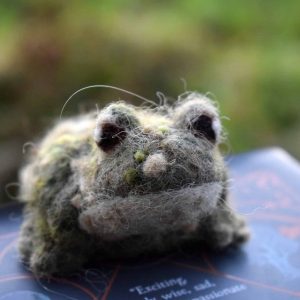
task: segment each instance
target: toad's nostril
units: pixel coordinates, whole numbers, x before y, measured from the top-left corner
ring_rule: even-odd
[[[146,177],[157,177],[162,173],[166,171],[167,167],[167,161],[165,157],[162,153],[157,153],[149,156],[148,157],[144,163],[143,167],[143,171]]]

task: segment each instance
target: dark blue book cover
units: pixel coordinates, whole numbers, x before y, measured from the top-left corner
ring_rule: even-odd
[[[251,226],[252,239],[240,249],[229,249],[221,254],[215,254],[199,249],[188,251],[182,250],[175,253],[169,253],[154,259],[133,261],[109,262],[87,269],[70,278],[54,278],[47,280],[37,280],[19,261],[16,245],[20,225],[22,221],[21,207],[17,205],[9,205],[0,209],[0,300],[13,300],[84,299],[121,300],[125,299],[142,300],[167,300],[174,299],[183,300],[187,299],[198,300],[227,299],[300,299],[300,164],[281,149],[268,149],[228,158],[228,164],[231,171],[231,193],[236,209],[245,216]]]

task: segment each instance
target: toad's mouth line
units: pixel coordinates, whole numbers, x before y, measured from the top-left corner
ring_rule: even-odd
[[[191,187],[187,187],[179,190],[165,191],[157,193],[142,195],[130,195],[125,198],[119,197],[115,197],[106,201],[96,201],[88,205],[81,211],[79,219],[81,228],[90,233],[105,237],[110,236],[116,238],[121,238],[135,234],[161,231],[170,228],[174,229],[179,228],[187,224],[195,224],[199,222],[199,217],[205,216],[210,213],[216,206],[223,190],[223,186],[222,182],[211,182]]]
[[[220,181],[208,181],[210,182],[185,184],[184,186],[177,188],[162,190],[154,192],[142,193],[129,192],[129,194],[125,196],[116,196],[119,198],[124,198],[124,199],[132,197],[139,197],[141,198],[149,196],[158,196],[167,194],[172,195],[179,195],[191,192],[198,192],[202,191],[203,192],[205,191],[209,193],[210,188],[212,193],[214,193],[214,190],[217,185],[224,186],[224,182]]]
[[[143,199],[153,202],[161,200],[168,200],[165,198],[172,198],[173,203],[177,198],[180,198],[186,196],[187,199],[202,197],[204,201],[208,198],[213,198],[220,195],[219,194],[224,187],[224,181],[211,181],[203,183],[197,184],[193,183],[191,184],[187,184],[179,188],[170,189],[153,192],[145,193],[138,193],[134,191],[130,191],[127,195],[124,196],[111,194],[111,191],[106,189],[89,194],[84,204],[81,208],[92,206],[103,203],[112,203],[125,201],[136,202],[134,201],[143,202]],[[79,208],[78,206],[75,207]]]

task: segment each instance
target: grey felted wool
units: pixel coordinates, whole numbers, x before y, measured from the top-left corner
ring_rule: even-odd
[[[68,274],[81,268],[96,254],[98,258],[127,257],[149,252],[159,252],[171,249],[189,240],[196,240],[212,248],[221,249],[230,245],[236,245],[248,239],[249,233],[243,219],[232,210],[227,198],[227,171],[218,147],[222,139],[222,129],[218,111],[214,103],[205,96],[191,92],[171,106],[153,109],[140,108],[121,102],[112,103],[99,112],[83,115],[59,122],[41,141],[28,163],[20,172],[21,189],[20,198],[27,203],[24,212],[25,217],[19,241],[19,248],[22,259],[37,276],[44,276]]]

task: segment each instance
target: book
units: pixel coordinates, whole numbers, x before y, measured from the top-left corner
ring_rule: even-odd
[[[252,237],[245,245],[238,249],[230,249],[218,254],[201,249],[195,249],[191,252],[182,250],[149,259],[102,263],[79,273],[69,278],[36,279],[19,260],[16,246],[20,225],[22,221],[22,207],[16,204],[3,206],[0,210],[0,300],[15,300],[82,299],[121,300],[125,299],[140,300],[167,300],[176,299],[180,300],[245,299],[296,299],[300,297],[300,164],[282,149],[272,148],[229,157],[227,161],[232,179],[230,193],[237,211],[246,217],[252,232]]]

